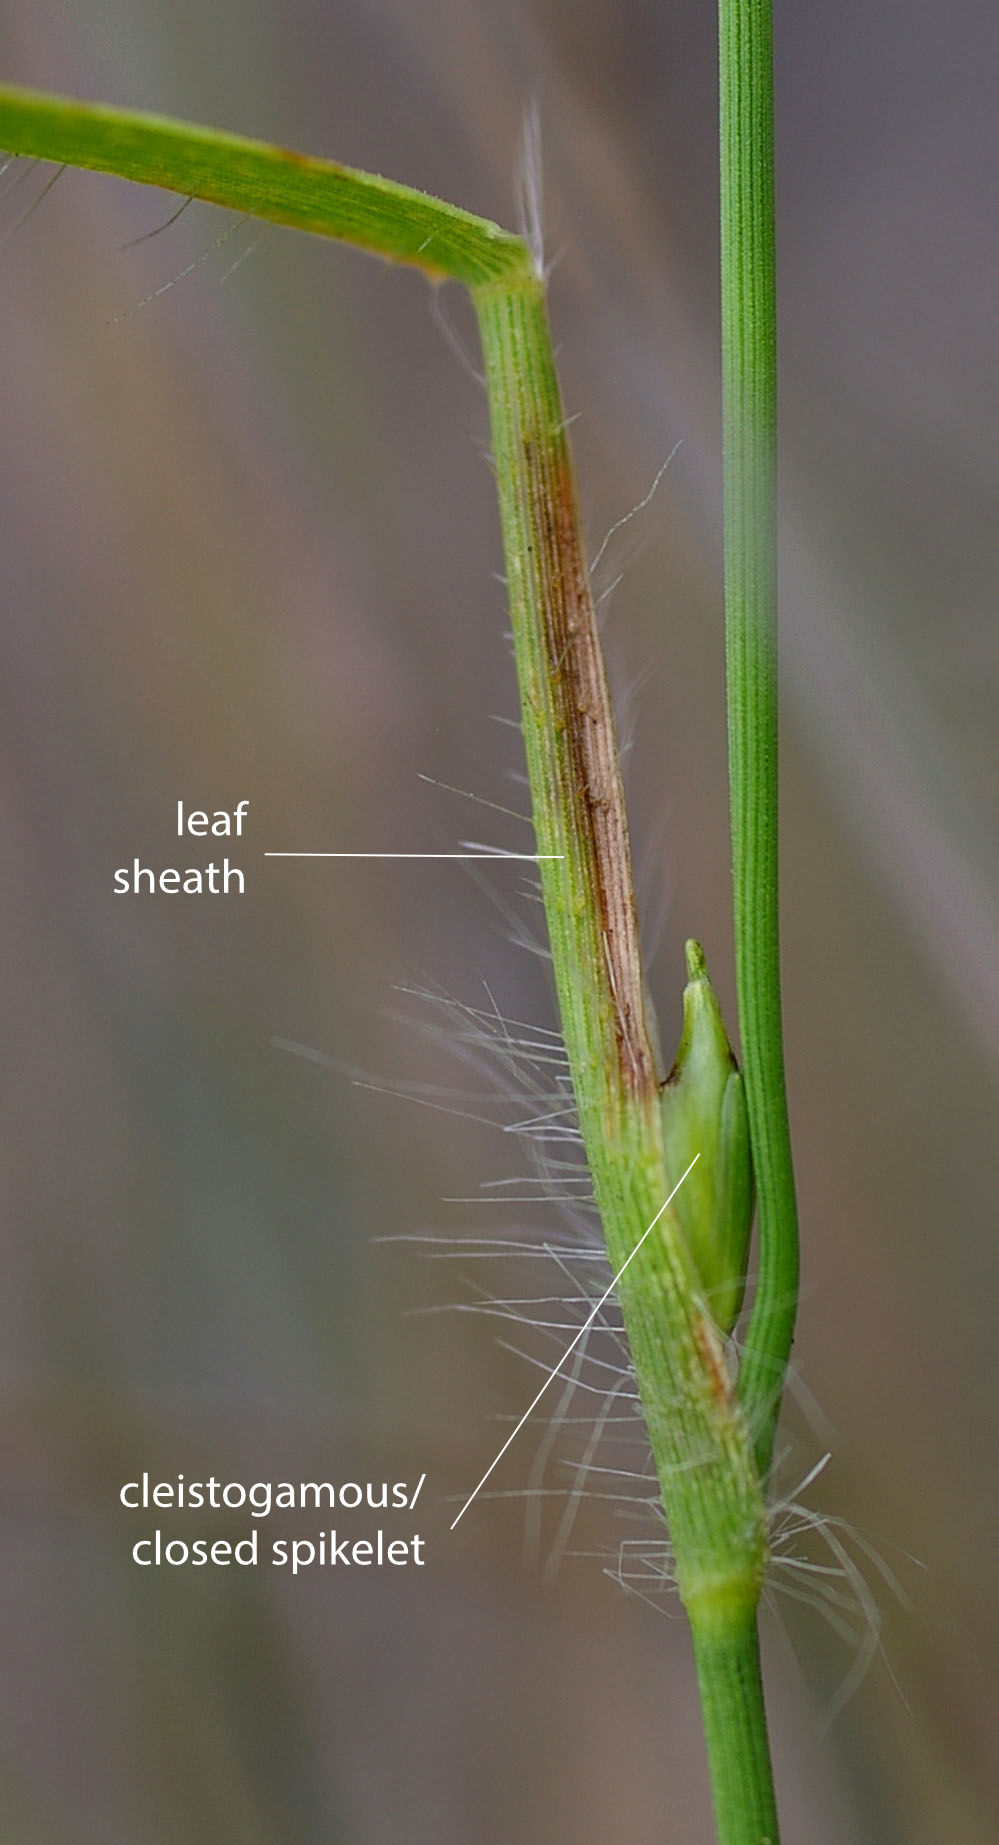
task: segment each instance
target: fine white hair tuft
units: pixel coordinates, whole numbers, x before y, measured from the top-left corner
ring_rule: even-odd
[[[525,107],[523,116],[519,176],[519,195],[522,233],[530,251],[537,277],[544,278],[544,263],[542,201],[542,157],[539,107],[536,100]]]

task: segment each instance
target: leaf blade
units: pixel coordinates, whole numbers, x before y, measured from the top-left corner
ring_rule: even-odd
[[[397,182],[246,137],[147,114],[0,85],[0,144],[11,153],[108,173],[194,197],[276,223],[354,244],[384,259],[416,266],[432,280],[456,279],[471,287],[532,274],[531,258],[524,240],[490,221]]]

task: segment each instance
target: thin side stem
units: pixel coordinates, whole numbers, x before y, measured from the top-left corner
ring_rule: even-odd
[[[734,919],[740,1032],[759,1214],[758,1277],[738,1386],[752,1430],[761,1477],[770,1467],[783,1382],[793,1337],[798,1288],[797,1214],[786,1097],[781,1012],[778,911],[778,694],[776,545],[776,438],[777,416],[772,0],[719,0],[720,52],[722,359],[724,448],[725,602]]]

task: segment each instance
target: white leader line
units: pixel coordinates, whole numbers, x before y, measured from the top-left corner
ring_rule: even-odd
[[[451,1525],[453,1531],[488,1479],[503,1456],[533,1412],[544,1393],[562,1369],[566,1361],[587,1332],[628,1267],[661,1217],[700,1156],[698,1152],[625,1261],[556,1365],[549,1373],[544,1383]]]
[[[380,852],[330,852],[289,851],[285,852],[265,852],[262,856],[277,858],[373,859],[428,860],[505,860],[543,862],[564,859],[564,854],[537,854],[500,851],[485,851],[446,853]]]

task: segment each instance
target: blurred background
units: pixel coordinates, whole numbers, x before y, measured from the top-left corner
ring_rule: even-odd
[[[525,1167],[493,1066],[463,1063],[467,1017],[416,997],[422,991],[543,1029],[553,1023],[544,962],[515,941],[539,921],[518,868],[263,860],[264,850],[453,851],[464,838],[529,851],[527,828],[434,783],[525,808],[475,332],[462,297],[349,252],[195,204],[156,237],[177,201],[106,178],[10,168],[0,209],[2,605],[4,1134],[0,1455],[0,1813],[18,1845],[228,1840],[253,1845],[644,1840],[707,1845],[712,1837],[685,1629],[667,1595],[629,1596],[610,1578],[623,1526],[614,1498],[586,1501],[557,1574],[543,1567],[573,1477],[559,1435],[527,1430],[453,1537],[448,1523],[536,1387],[538,1344],[448,1305],[524,1294],[525,1264],[430,1259],[444,1244],[381,1239],[566,1235],[558,1208],[494,1202]],[[844,1633],[792,1594],[775,1598],[765,1646],[787,1841],[980,1845],[996,1837],[997,1268],[996,517],[999,460],[994,9],[978,2],[777,6],[781,249],[786,1017],[806,1275],[782,1487],[833,1455],[805,1496],[862,1565],[881,1610],[881,1652],[841,1710],[866,1644],[855,1585]],[[720,605],[714,26],[708,5],[475,0],[1,1],[4,79],[204,121],[385,172],[511,223],[523,106],[540,106],[554,319],[593,549],[679,448],[651,503],[610,540],[597,584],[627,757],[636,866],[663,1044],[677,1039],[684,936],[699,934],[732,1017]],[[143,1471],[167,1478],[427,1480],[420,1511],[427,1568],[365,1574],[136,1570],[119,1487]],[[250,801],[243,898],[114,897],[117,866],[205,864],[210,851],[176,839],[176,801],[211,811]],[[428,1084],[452,1112],[406,1098]],[[237,1513],[207,1535],[244,1535]]]

